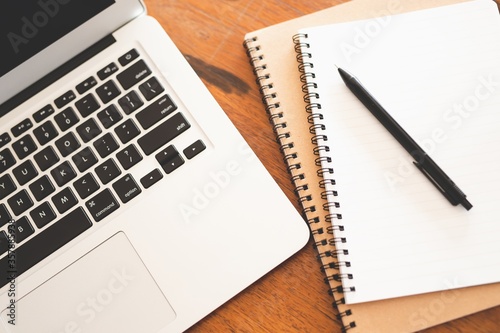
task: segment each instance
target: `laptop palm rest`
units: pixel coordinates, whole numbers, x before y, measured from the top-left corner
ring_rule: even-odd
[[[159,288],[124,233],[119,232],[57,274],[17,302],[17,316],[15,326],[8,323],[9,318],[6,310],[1,313],[1,320],[5,330],[10,333],[47,332],[55,333],[86,332],[156,332],[176,318],[176,314]],[[143,318],[148,320],[137,320]]]

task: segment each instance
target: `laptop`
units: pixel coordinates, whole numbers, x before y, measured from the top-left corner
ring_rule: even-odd
[[[0,332],[26,333],[39,332],[179,332],[185,330],[278,265],[304,246],[309,238],[308,227],[218,105],[156,20],[146,15],[145,5],[140,0],[31,0],[5,2],[1,11],[0,112]]]

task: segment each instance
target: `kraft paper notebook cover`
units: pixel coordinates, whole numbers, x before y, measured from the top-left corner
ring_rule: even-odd
[[[304,214],[310,225],[315,240],[326,277],[345,329],[351,332],[409,332],[419,330],[500,304],[500,284],[488,285],[463,289],[454,289],[453,283],[449,286],[451,290],[374,302],[346,305],[344,302],[338,267],[337,253],[348,249],[335,248],[332,235],[333,227],[331,221],[336,217],[328,214],[328,204],[324,191],[325,180],[316,172],[320,169],[317,151],[318,147],[311,139],[310,125],[307,120],[308,113],[304,111],[307,104],[303,99],[303,95],[292,37],[299,30],[305,27],[370,18],[458,2],[452,0],[395,2],[391,1],[357,0],[250,33],[245,36],[245,44],[263,94],[267,109],[273,122],[284,153],[287,157],[288,166],[302,203]]]

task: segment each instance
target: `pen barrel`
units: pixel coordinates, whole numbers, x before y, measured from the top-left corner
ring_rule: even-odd
[[[434,161],[431,157],[424,152],[423,155],[419,153],[417,154],[411,154],[415,160],[414,164],[423,172],[425,176],[429,178],[434,185],[442,192],[453,205],[458,205],[464,201],[465,195],[447,175]]]
[[[363,86],[356,77],[339,68],[339,72],[346,85],[358,99],[377,119],[405,149],[415,160],[414,164],[434,185],[448,200],[451,204],[455,205],[462,204],[468,211],[472,206],[464,194],[446,174],[434,161],[410,136],[395,120],[385,109]]]
[[[419,157],[426,154],[420,147],[411,137],[394,119],[376,99],[367,91],[355,77],[351,77],[345,80],[346,85],[358,99],[377,119],[404,148],[409,153],[413,156],[415,154]]]

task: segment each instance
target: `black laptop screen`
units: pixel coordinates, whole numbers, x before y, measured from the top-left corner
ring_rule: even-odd
[[[0,77],[7,73],[69,32],[115,3],[115,0],[102,0],[98,1],[76,0],[4,0],[0,9]]]

